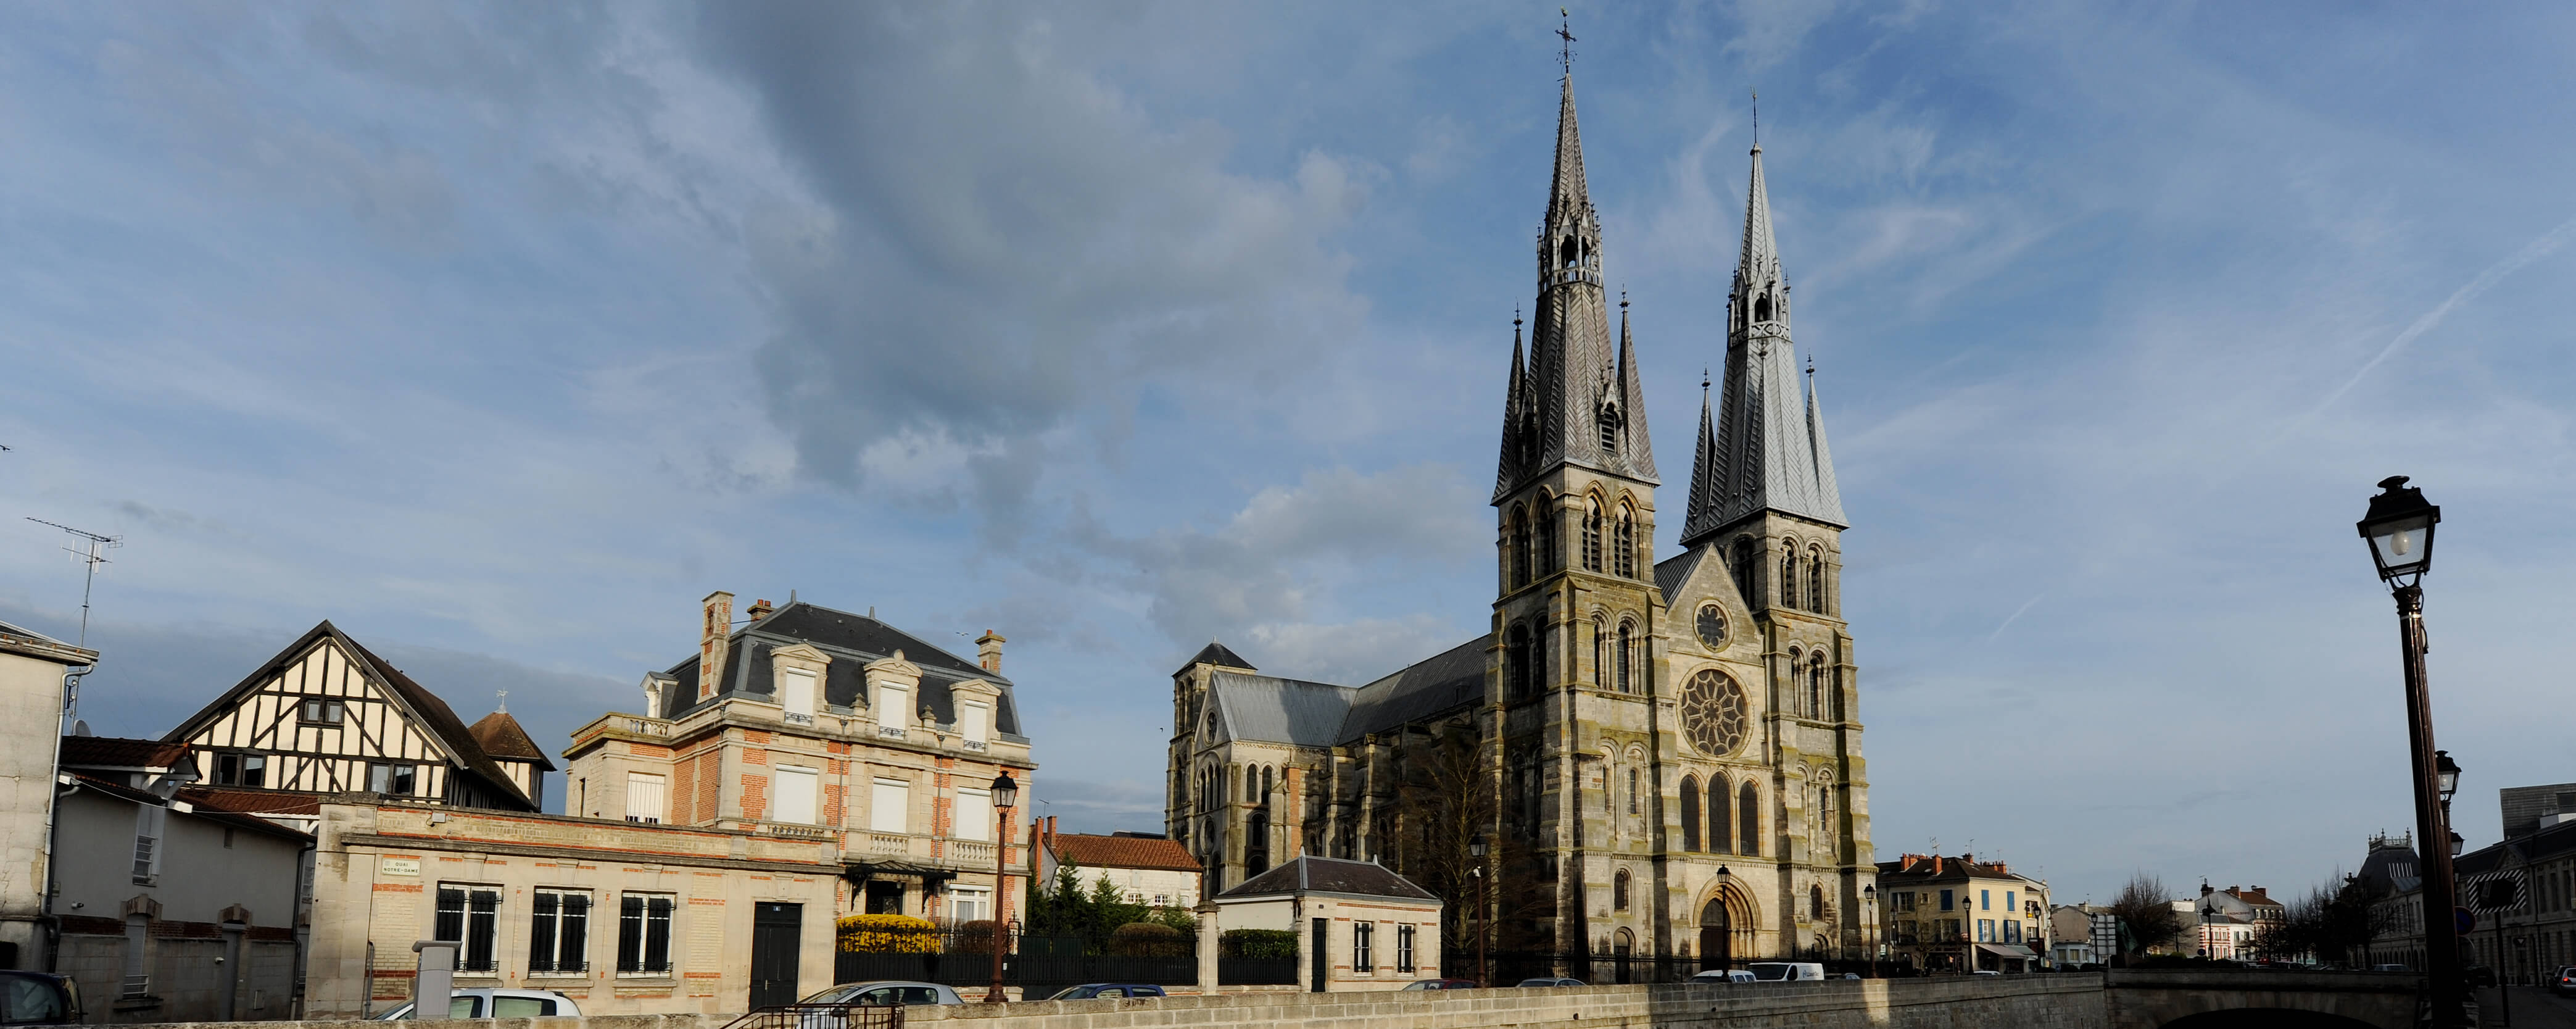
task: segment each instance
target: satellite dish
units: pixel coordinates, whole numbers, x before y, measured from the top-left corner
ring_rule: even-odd
[[[89,737],[95,735],[85,720],[76,720],[73,729],[73,735],[79,737]]]

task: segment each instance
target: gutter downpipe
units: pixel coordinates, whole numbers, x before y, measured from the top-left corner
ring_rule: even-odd
[[[38,926],[44,949],[44,970],[56,973],[60,935],[52,905],[56,889],[52,857],[57,829],[57,807],[61,794],[58,790],[61,767],[60,743],[80,678],[95,671],[97,664],[94,659],[90,664],[66,669],[63,678],[63,697],[57,708],[57,728],[49,755],[47,785],[49,796],[41,855],[44,871],[41,887]]]

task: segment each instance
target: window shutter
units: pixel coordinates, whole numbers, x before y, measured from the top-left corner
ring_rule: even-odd
[[[667,782],[663,775],[630,772],[627,777],[625,818],[631,822],[655,824],[663,821],[667,800]]]
[[[815,769],[779,766],[774,777],[769,817],[771,821],[804,824],[817,824],[817,791],[818,773]]]
[[[781,705],[787,713],[811,715],[815,711],[816,680],[813,672],[805,669],[785,669],[779,678],[780,689],[779,696]]]
[[[978,703],[961,704],[959,711],[959,732],[966,741],[974,743],[984,743],[988,741],[991,721],[991,707]]]
[[[959,840],[974,841],[991,841],[994,817],[990,791],[984,789],[962,788],[958,790],[951,837]]]
[[[902,730],[908,726],[910,721],[910,690],[881,686],[877,692],[877,721],[882,729]]]
[[[895,833],[909,832],[908,783],[899,780],[877,779],[874,783],[871,797],[870,826],[872,831]]]

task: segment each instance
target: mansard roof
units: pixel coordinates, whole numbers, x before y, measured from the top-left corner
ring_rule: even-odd
[[[1375,863],[1304,855],[1256,876],[1218,896],[1235,898],[1317,892],[1400,898],[1438,903],[1438,897],[1402,876]]]
[[[865,664],[900,653],[923,672],[913,704],[931,709],[934,718],[946,724],[956,720],[953,686],[970,680],[991,683],[998,692],[993,730],[1007,737],[1022,738],[1011,680],[873,617],[795,601],[732,634],[716,690],[706,704],[730,694],[767,698],[776,694],[770,655],[777,649],[808,644],[832,657],[822,682],[823,702],[856,711],[869,706],[863,670]],[[699,707],[699,660],[693,655],[666,670],[676,685],[667,691],[660,717],[677,718]]]

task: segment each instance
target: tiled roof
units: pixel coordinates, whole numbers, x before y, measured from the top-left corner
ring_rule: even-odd
[[[144,739],[85,736],[66,736],[61,742],[61,762],[65,767],[80,768],[166,769],[175,767],[184,761],[190,749],[187,743]]]
[[[1307,855],[1289,861],[1222,893],[1220,897],[1245,897],[1298,892],[1324,892],[1437,901],[1437,897],[1402,876],[1375,863],[1318,857]]]
[[[321,797],[311,794],[197,787],[188,787],[178,791],[177,798],[201,807],[241,813],[318,815]]]
[[[1176,676],[1199,664],[1208,664],[1256,671],[1255,666],[1220,643],[1212,641],[1174,673]]]
[[[1089,868],[1147,869],[1198,872],[1203,866],[1178,843],[1172,839],[1072,834],[1057,834],[1049,840],[1049,850],[1058,862]]]
[[[542,750],[534,743],[514,717],[503,711],[494,711],[471,726],[469,731],[486,753],[493,757],[535,762],[547,770],[554,770],[554,766]]]
[[[313,838],[309,835],[260,818],[211,807],[196,807],[194,801],[188,801],[192,811],[174,812],[184,815],[191,815],[228,826],[247,829],[285,838],[308,841]],[[166,806],[164,801],[154,794],[95,777],[74,773],[72,777],[79,787],[141,805]]]

